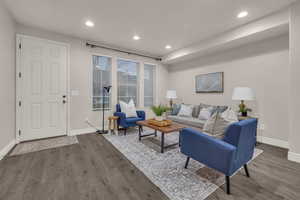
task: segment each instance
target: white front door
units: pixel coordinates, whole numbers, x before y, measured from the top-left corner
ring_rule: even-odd
[[[19,103],[20,115],[19,119],[20,137],[21,141],[38,139],[63,135],[66,135],[67,123],[67,51],[67,46],[62,44],[45,40],[25,36],[20,38],[19,69],[21,73],[18,78],[19,82],[18,86],[19,96]]]

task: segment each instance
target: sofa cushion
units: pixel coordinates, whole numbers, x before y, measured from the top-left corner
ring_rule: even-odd
[[[203,128],[204,125],[206,121],[205,120],[201,120],[196,118],[188,117],[177,116],[169,115],[167,118],[175,122],[190,126],[199,128]]]
[[[173,104],[172,106],[171,115],[177,115],[179,113],[181,106],[181,104]]]

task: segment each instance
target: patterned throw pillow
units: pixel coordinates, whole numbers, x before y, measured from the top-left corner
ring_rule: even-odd
[[[229,111],[231,116],[230,118],[225,118],[228,116],[225,112],[221,114],[217,112],[213,114],[213,116],[209,119],[206,122],[204,126],[203,131],[208,133],[215,137],[222,138],[224,135],[226,128],[231,124],[238,121],[237,118],[235,119],[232,114],[233,114],[232,110],[228,109],[228,113]],[[223,115],[224,113],[226,114],[224,115]]]
[[[178,116],[191,117],[192,115],[192,106],[188,105],[186,105],[182,104],[180,110],[178,114]]]
[[[216,113],[212,115],[206,122],[203,127],[203,131],[208,133],[211,134],[212,134],[214,128],[214,124],[215,125],[218,113]]]

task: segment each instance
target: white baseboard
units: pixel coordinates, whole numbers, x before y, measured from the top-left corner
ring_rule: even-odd
[[[298,153],[290,152],[289,150],[288,155],[288,160],[300,163],[300,154]]]
[[[288,141],[285,141],[277,139],[261,136],[257,136],[257,141],[263,143],[279,147],[289,149],[289,145]]]
[[[97,129],[93,128],[89,127],[91,128],[77,129],[75,129],[70,131],[69,136],[81,135],[83,134],[94,133],[97,131],[95,130]]]
[[[2,149],[0,151],[0,160],[2,160],[9,152],[16,144],[16,140],[15,139],[12,141]]]

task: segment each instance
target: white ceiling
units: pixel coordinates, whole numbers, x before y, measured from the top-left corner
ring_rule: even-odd
[[[285,7],[296,0],[5,0],[9,9],[19,23],[73,36],[104,43],[123,48],[149,53],[156,56],[166,55],[172,51],[182,48],[243,24],[262,17]],[[249,16],[243,19],[237,19],[236,16],[241,10],[248,10]],[[90,28],[85,27],[84,22],[89,19],[95,22],[95,28]],[[142,39],[138,41],[132,40],[133,34],[138,34]],[[170,44],[173,48],[169,51],[164,48],[166,44]]]

